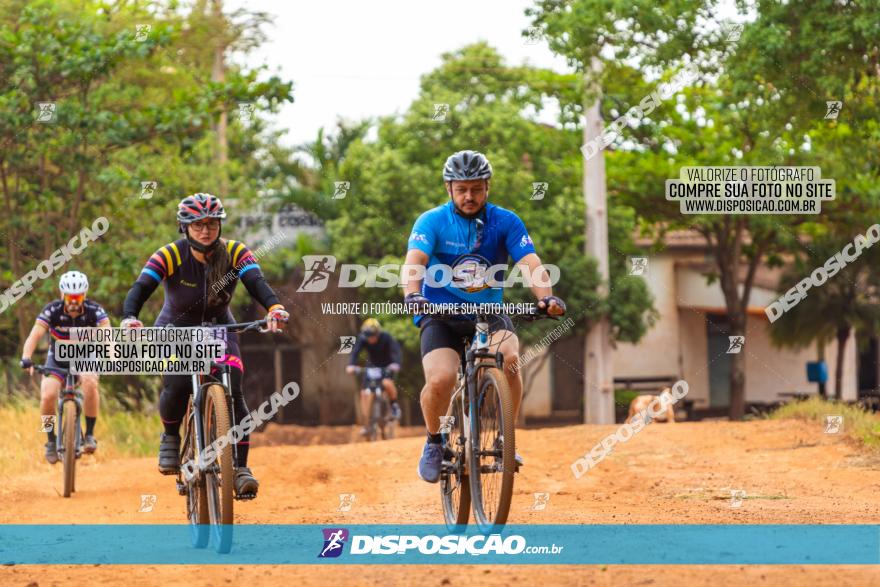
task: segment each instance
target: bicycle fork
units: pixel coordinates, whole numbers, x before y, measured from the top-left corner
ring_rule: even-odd
[[[63,442],[63,432],[61,428],[63,425],[64,404],[71,400],[73,401],[76,411],[76,416],[75,449],[77,457],[81,456],[82,432],[80,422],[81,424],[82,413],[83,407],[81,398],[77,392],[76,388],[65,384],[64,388],[59,395],[56,411],[57,415],[55,427],[56,443],[56,451],[62,456],[65,451]]]

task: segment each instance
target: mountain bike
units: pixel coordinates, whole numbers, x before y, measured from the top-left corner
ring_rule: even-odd
[[[469,316],[476,324],[474,336],[466,338],[466,350],[461,356],[458,378],[446,416],[441,422],[444,453],[440,478],[441,498],[446,526],[453,531],[461,531],[468,523],[471,508],[479,530],[492,532],[506,523],[513,494],[514,475],[516,471],[515,450],[515,419],[513,400],[504,371],[503,353],[490,350],[488,314],[480,313],[474,315]],[[554,317],[535,311],[510,316],[529,321]],[[428,314],[437,320],[466,313],[445,312],[441,314]]]
[[[56,423],[56,449],[63,462],[63,497],[68,498],[75,490],[75,470],[76,460],[80,458],[82,454],[83,431],[81,425],[83,406],[83,393],[79,390],[77,377],[69,371],[64,371],[65,377],[64,385],[59,395],[56,422],[60,422],[60,434]],[[35,365],[34,370],[45,376],[53,375],[53,371],[42,365]]]
[[[236,457],[237,446],[230,442],[216,452],[216,458],[211,462],[204,462],[198,457],[218,439],[227,437],[232,423],[236,421],[231,393],[230,368],[228,364],[212,362],[212,374],[192,374],[192,391],[183,424],[180,458],[181,467],[176,482],[179,494],[186,497],[188,519],[190,523],[191,541],[195,548],[205,548],[211,539],[217,553],[229,553],[232,545],[233,511],[233,499],[243,499],[234,495],[234,470],[233,463]],[[269,332],[265,327],[267,319],[250,322],[224,325],[212,324],[204,326],[213,330],[224,329],[227,333],[252,331]],[[196,464],[191,470],[184,467],[190,462]]]
[[[392,376],[386,368],[369,366],[364,369],[355,365],[355,375],[363,371],[365,375],[360,389],[365,389],[373,394],[367,430],[367,440],[372,441],[377,441],[380,434],[383,440],[395,438],[396,420],[392,415],[390,400],[384,391],[383,380]]]

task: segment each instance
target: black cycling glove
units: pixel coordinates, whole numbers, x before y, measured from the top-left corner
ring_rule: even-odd
[[[429,304],[429,300],[419,292],[413,292],[405,296],[404,302],[407,312],[414,314],[419,314],[424,312]]]
[[[540,300],[544,305],[543,309],[539,307],[539,313],[547,314],[551,302],[555,302],[562,310],[562,315],[564,315],[566,311],[566,306],[564,301],[560,298],[556,296],[550,295],[552,296],[545,296]]]

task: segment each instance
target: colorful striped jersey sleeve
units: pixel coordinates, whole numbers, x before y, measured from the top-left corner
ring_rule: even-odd
[[[176,243],[170,243],[158,249],[148,260],[143,268],[137,281],[143,281],[145,277],[148,281],[152,280],[155,283],[161,282],[172,275],[177,267],[181,265],[180,253]]]
[[[255,269],[259,270],[260,268],[253,253],[245,244],[239,241],[232,240],[228,240],[226,246],[229,253],[232,265],[236,272],[236,274],[239,278],[249,271]]]

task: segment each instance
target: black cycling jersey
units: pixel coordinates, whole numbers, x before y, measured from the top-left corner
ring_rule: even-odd
[[[110,321],[106,311],[97,303],[88,299],[83,302],[83,311],[79,316],[73,317],[66,313],[64,307],[64,302],[60,300],[53,301],[46,305],[37,317],[36,322],[46,327],[54,340],[70,340],[69,328],[95,327],[109,325]],[[63,371],[69,370],[69,362],[57,361],[54,356],[54,344],[50,344],[47,355],[46,364],[60,381],[64,380]]]
[[[164,283],[165,295],[164,305],[154,325],[197,326],[207,322],[222,323],[233,323],[234,319],[228,305],[208,306],[209,287],[223,290],[231,297],[240,279],[251,295],[268,310],[279,303],[278,298],[268,285],[251,251],[241,241],[227,240],[225,244],[231,260],[229,271],[220,283],[208,283],[207,266],[192,255],[188,241],[184,238],[162,247],[150,257],[125,300],[123,310],[125,317],[137,317],[143,305],[160,283]]]
[[[358,361],[358,356],[364,347],[367,351],[369,364],[378,367],[386,367],[391,363],[401,364],[401,350],[398,342],[388,332],[381,332],[377,341],[375,344],[371,344],[367,341],[367,337],[362,334],[359,335],[350,356],[350,365],[356,365]]]
[[[83,313],[76,317],[70,316],[65,312],[63,300],[56,300],[47,304],[36,318],[36,322],[40,323],[47,327],[52,337],[57,340],[69,340],[69,328],[96,327],[100,325],[109,324],[109,318],[105,310],[97,303],[88,299],[83,302]]]

